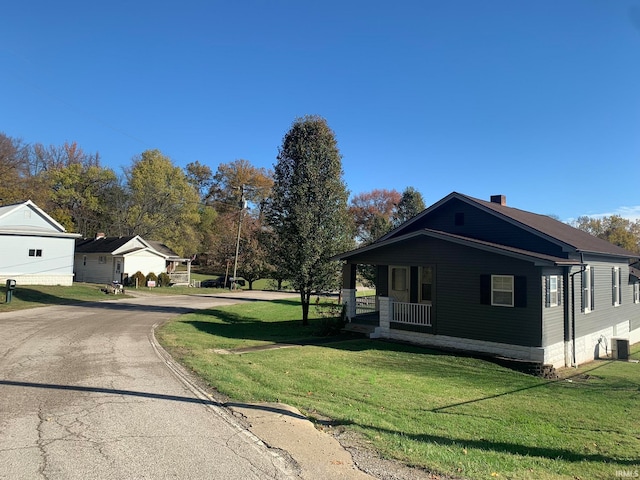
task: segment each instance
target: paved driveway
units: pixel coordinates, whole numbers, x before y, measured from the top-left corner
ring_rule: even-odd
[[[295,469],[284,457],[266,447],[213,402],[201,399],[169,370],[149,340],[152,326],[169,318],[195,309],[238,302],[238,293],[224,297],[204,296],[147,297],[75,306],[56,306],[0,314],[0,479],[223,479],[296,479]]]

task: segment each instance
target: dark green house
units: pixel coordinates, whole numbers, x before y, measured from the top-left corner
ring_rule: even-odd
[[[620,341],[628,345],[640,341],[640,272],[631,266],[640,256],[549,217],[507,207],[504,195],[493,196],[489,202],[453,192],[371,245],[335,256],[343,262],[343,298],[347,305],[347,315],[351,323],[372,322],[375,328],[371,336],[539,362],[557,367],[576,365],[601,357],[610,356]],[[358,265],[374,265],[377,273],[376,296],[369,298],[356,297],[356,278]]]

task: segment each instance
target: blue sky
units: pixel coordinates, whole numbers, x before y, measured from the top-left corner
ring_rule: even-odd
[[[24,0],[3,5],[0,35],[0,131],[29,143],[60,144],[73,141],[119,172],[145,149],[159,149],[179,166],[198,160],[215,170],[218,164],[243,158],[260,167],[272,168],[284,134],[296,118],[310,113],[324,116],[336,134],[348,188],[355,194],[379,188],[402,190],[411,185],[422,193],[428,206],[454,190],[486,200],[493,194],[505,194],[510,206],[567,219],[581,215],[618,214],[640,217],[640,0],[515,0],[307,1],[280,0],[224,1],[113,1],[105,2]]]

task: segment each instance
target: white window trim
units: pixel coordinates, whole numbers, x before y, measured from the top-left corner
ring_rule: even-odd
[[[637,281],[633,283],[633,295],[635,305],[640,303],[640,282]]]
[[[515,277],[512,275],[491,275],[491,305],[493,306],[514,307],[515,295]],[[499,292],[503,293],[507,292],[511,294],[511,299],[510,303],[499,303],[495,302],[494,297],[494,293]],[[496,288],[495,284],[497,279],[506,279],[504,278],[510,279],[511,285],[511,289],[501,288]]]
[[[559,293],[560,295],[559,288],[559,276],[555,275],[549,275],[549,293],[550,297],[549,302],[549,307],[556,307],[559,305],[558,301]],[[551,287],[552,283],[552,280],[555,280],[555,289]],[[555,294],[555,301],[552,300]]]
[[[591,283],[591,266],[587,265],[583,271],[582,280],[582,290],[583,312],[586,314],[592,312],[592,300],[591,302],[593,291],[592,292],[593,286]]]
[[[614,307],[619,307],[622,303],[621,277],[621,272],[620,267],[613,267],[612,272],[612,302]]]

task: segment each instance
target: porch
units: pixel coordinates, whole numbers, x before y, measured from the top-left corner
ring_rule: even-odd
[[[356,296],[355,290],[343,290],[343,296],[346,306],[348,324],[347,329],[353,331],[362,331],[362,333],[370,333],[370,337],[378,337],[381,333],[390,329],[414,331],[425,333],[435,333],[432,315],[432,306],[429,304],[402,302],[397,301],[390,297],[372,295],[368,296]]]

